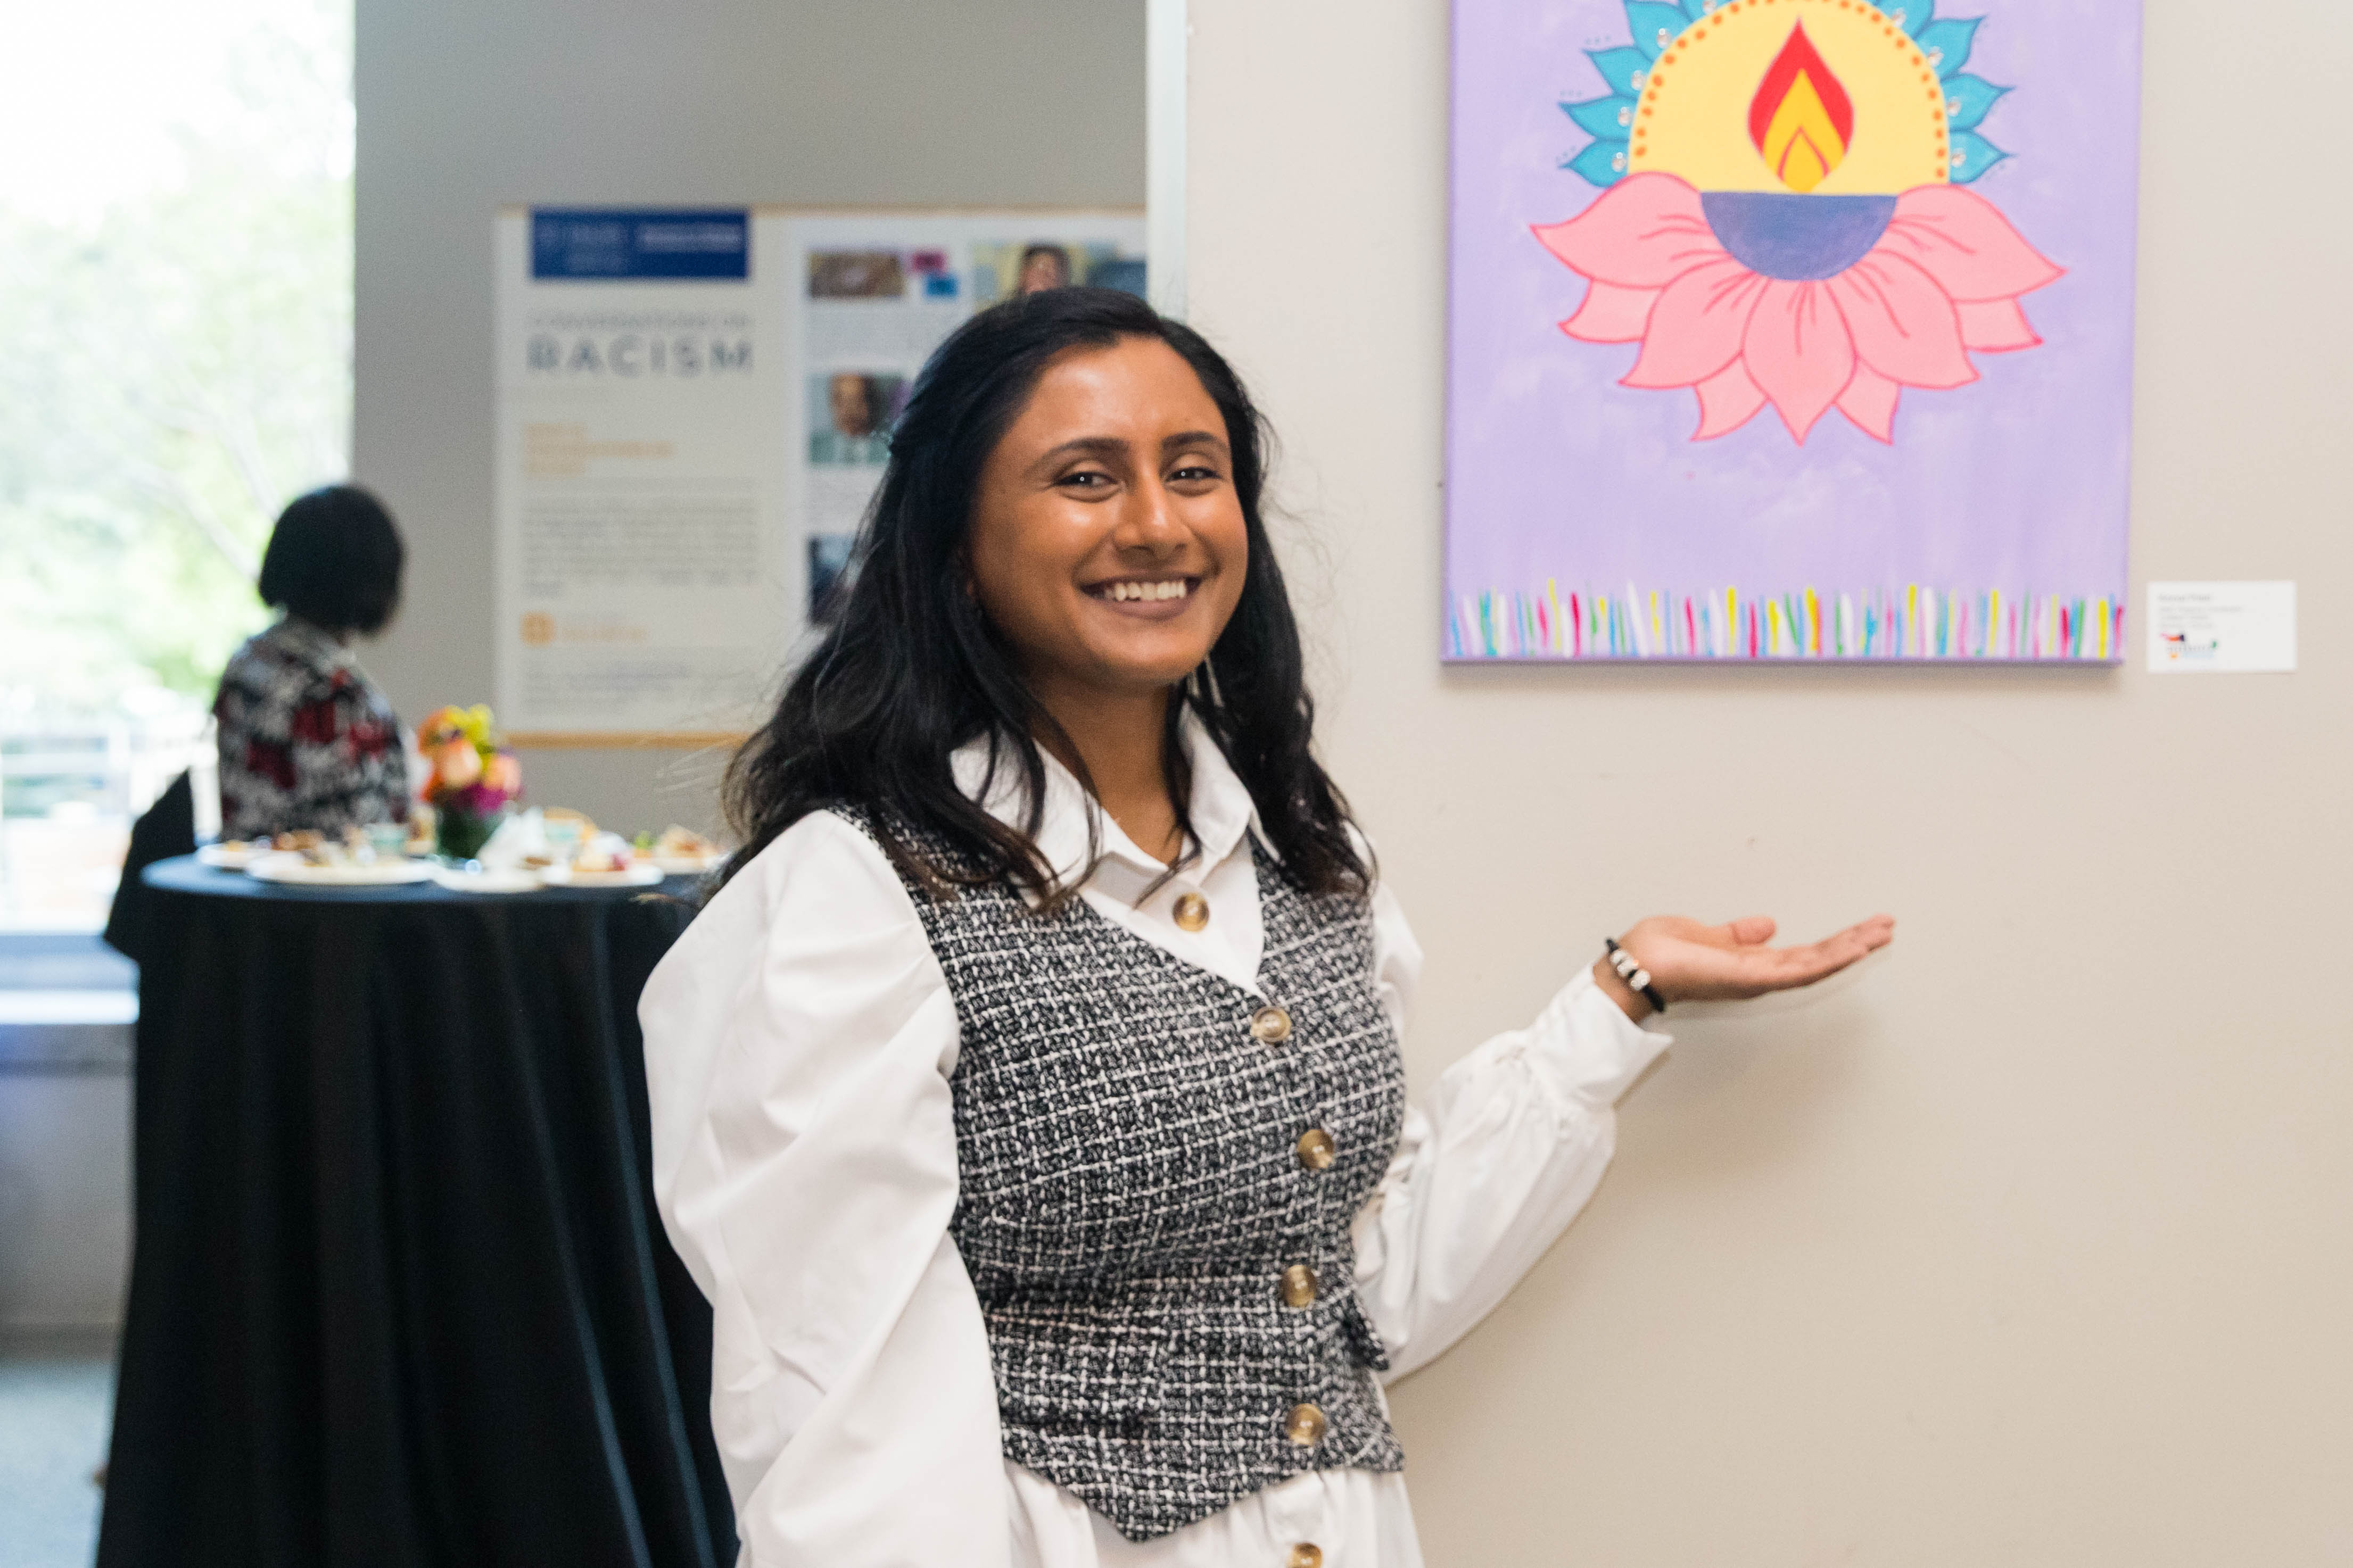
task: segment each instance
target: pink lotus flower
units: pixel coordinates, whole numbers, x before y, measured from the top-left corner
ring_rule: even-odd
[[[1889,443],[1902,388],[1954,388],[1978,379],[1968,353],[2026,350],[2041,343],[2016,300],[2062,276],[1986,199],[1953,184],[1925,184],[1893,199],[1893,215],[1859,259],[1827,277],[1767,277],[1735,258],[1712,226],[1702,194],[1675,175],[1644,172],[1612,184],[1578,217],[1533,231],[1556,258],[1592,281],[1583,304],[1561,329],[1586,342],[1641,342],[1641,355],[1620,384],[1637,388],[1695,388],[1702,416],[1694,440],[1718,437],[1746,424],[1769,401],[1799,444],[1832,405],[1874,438]]]

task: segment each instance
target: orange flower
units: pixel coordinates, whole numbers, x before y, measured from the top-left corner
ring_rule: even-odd
[[[480,755],[470,741],[459,736],[436,745],[427,753],[434,770],[433,788],[437,790],[455,790],[466,788],[483,776],[483,764]]]
[[[487,788],[510,796],[519,794],[522,783],[519,762],[512,752],[501,752],[491,757],[483,770],[482,781]]]

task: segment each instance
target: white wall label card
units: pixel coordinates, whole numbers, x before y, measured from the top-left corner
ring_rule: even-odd
[[[2148,586],[2147,668],[2152,674],[2293,672],[2296,668],[2295,584],[2288,581],[2149,583]]]

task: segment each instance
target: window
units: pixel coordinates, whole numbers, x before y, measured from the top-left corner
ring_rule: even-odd
[[[132,819],[180,772],[209,751],[205,718],[220,667],[240,640],[268,620],[250,586],[270,521],[292,493],[347,473],[350,402],[353,122],[350,0],[229,0],[196,6],[160,0],[119,0],[118,5],[22,9],[12,20],[12,56],[45,66],[16,72],[0,102],[0,929],[91,929],[102,921]]]

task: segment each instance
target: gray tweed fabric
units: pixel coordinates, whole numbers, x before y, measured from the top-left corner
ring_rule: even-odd
[[[1155,946],[1075,900],[1042,918],[1005,887],[969,889],[944,900],[910,888],[960,1016],[961,1051],[952,1081],[962,1193],[951,1226],[986,1314],[1008,1457],[1079,1496],[1132,1541],[1164,1535],[1310,1468],[1400,1469],[1403,1461],[1374,1375],[1387,1357],[1356,1299],[1349,1223],[1381,1179],[1402,1123],[1406,1085],[1396,1037],[1376,997],[1370,909],[1365,899],[1308,896],[1253,842],[1266,936],[1258,997]],[[1279,1046],[1254,1039],[1250,1020],[1266,1001],[1288,1011],[1293,1031]],[[1285,1421],[1303,1402],[1320,1408],[1329,1427],[1313,1446],[1290,1441]],[[1314,1268],[1320,1289],[1308,1307],[1285,1305],[1281,1277],[1295,1263]],[[1303,1164],[1296,1141],[1314,1128],[1334,1139],[1337,1158],[1322,1171]],[[871,836],[863,814],[842,814]]]

